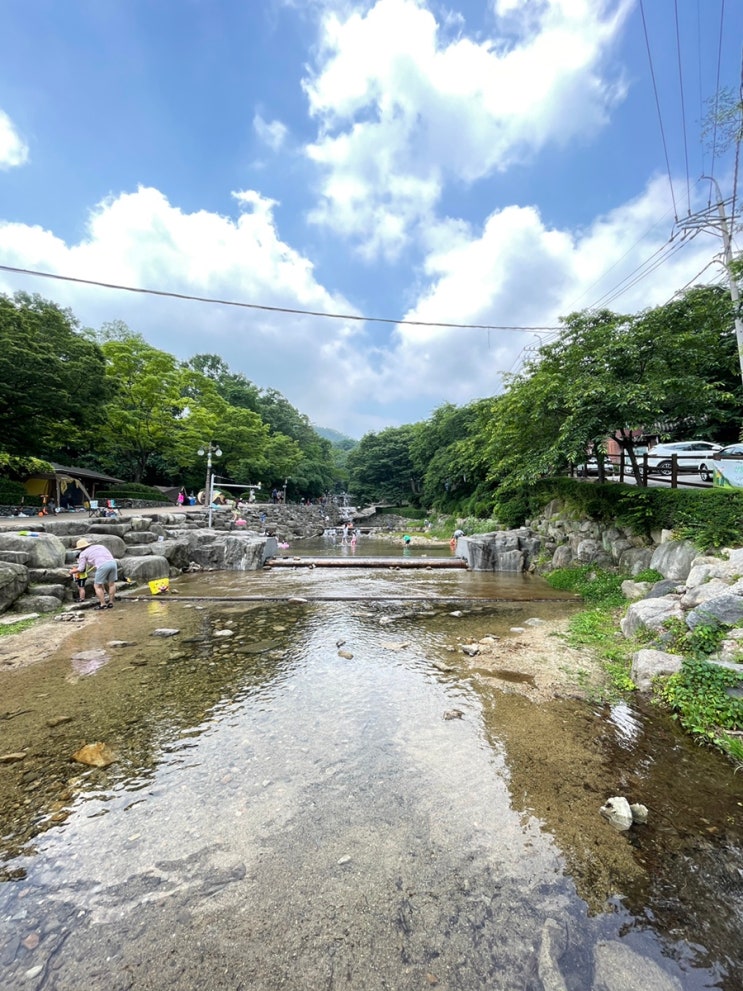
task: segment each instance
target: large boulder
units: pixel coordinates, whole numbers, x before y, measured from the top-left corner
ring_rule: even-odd
[[[541,548],[541,539],[525,527],[516,530],[499,531],[460,538],[457,542],[456,550],[457,556],[464,558],[472,570],[506,572],[522,572],[529,567]]]
[[[112,522],[104,523],[95,523],[90,525],[86,534],[87,538],[96,543],[102,543],[103,541],[99,539],[102,535],[112,535],[122,538],[132,529],[128,521],[119,523]]]
[[[735,626],[743,620],[743,597],[727,592],[705,601],[686,615],[686,624],[688,628],[694,630],[697,626],[711,624],[715,625],[720,624],[726,626]]]
[[[668,619],[684,620],[684,612],[677,598],[666,597],[646,599],[631,604],[620,624],[621,630],[625,637],[630,638],[643,628],[655,630],[660,630]]]
[[[27,534],[20,532],[0,532],[0,552],[7,551],[19,551],[28,554],[28,566],[35,568],[50,568],[61,567],[65,561],[65,544],[55,535],[39,531],[29,530]]]
[[[267,559],[276,555],[278,551],[278,544],[274,537],[255,536],[250,534],[218,534],[215,539],[191,547],[191,560],[203,568],[210,570],[256,570],[262,567]]]
[[[114,558],[118,559],[123,557],[127,550],[127,546],[121,536],[107,533],[88,533],[84,537],[93,544],[101,545],[108,549]]]
[[[172,567],[182,571],[187,569],[191,561],[190,555],[189,542],[185,539],[167,539],[163,541],[158,541],[156,545],[152,545],[152,551],[166,558]]]
[[[170,565],[165,557],[157,555],[149,555],[139,557],[128,556],[119,562],[118,574],[120,579],[129,579],[141,583],[170,576]]]
[[[47,613],[55,611],[61,607],[61,603],[59,599],[53,596],[23,594],[12,604],[11,609],[12,612],[26,613],[30,612],[43,613]]]
[[[650,690],[654,678],[674,674],[681,670],[683,657],[654,649],[641,649],[633,655],[630,676],[636,687],[642,691]]]
[[[125,534],[123,538],[127,545],[142,545],[157,542],[158,538],[156,534],[152,533],[149,529],[133,529]]]
[[[668,540],[657,547],[653,553],[650,562],[650,568],[660,572],[664,578],[669,578],[681,581],[685,581],[689,574],[694,561],[699,555],[698,549],[689,541]]]
[[[24,592],[28,584],[28,572],[25,566],[13,563],[0,563],[0,613],[5,612]]]

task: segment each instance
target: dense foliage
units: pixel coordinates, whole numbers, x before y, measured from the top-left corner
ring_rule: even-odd
[[[297,410],[275,389],[261,389],[239,373],[233,373],[218,355],[198,355],[184,363],[156,348],[120,321],[105,324],[98,332],[82,329],[72,314],[37,296],[20,293],[11,298],[0,294],[0,414],[3,424],[0,476],[20,480],[41,466],[32,457],[60,462],[96,470],[137,483],[182,485],[197,491],[206,485],[205,460],[196,452],[210,443],[224,453],[213,458],[213,471],[222,483],[286,487],[289,498],[314,497],[345,485],[345,472],[338,469],[332,443],[317,434],[306,416]]]

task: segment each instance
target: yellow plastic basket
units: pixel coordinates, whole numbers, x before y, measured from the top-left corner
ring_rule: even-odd
[[[169,577],[149,581],[149,588],[152,594],[155,595],[166,593],[169,591]]]

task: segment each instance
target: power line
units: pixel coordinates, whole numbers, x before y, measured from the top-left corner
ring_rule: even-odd
[[[669,183],[674,212],[674,217],[678,222],[678,215],[672,181],[670,165],[661,111],[656,80],[651,51],[648,33],[643,0],[640,0],[640,10],[647,53],[657,112]]]
[[[683,142],[685,163],[687,195],[688,214],[691,214],[690,189],[690,182],[686,118],[684,89],[683,80],[678,9],[678,0],[674,0],[675,27],[678,71],[680,95]]]
[[[21,268],[0,264],[0,271],[73,283],[160,297],[214,304],[277,313],[362,322],[371,322],[398,325],[460,329],[492,330],[527,332],[540,331],[559,331],[561,327],[549,326],[528,326],[456,323],[450,322],[413,320],[319,311],[244,302],[232,300],[130,286]]]

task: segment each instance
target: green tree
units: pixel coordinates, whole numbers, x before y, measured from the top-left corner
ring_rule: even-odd
[[[415,468],[411,454],[411,447],[415,430],[415,426],[407,425],[364,435],[358,445],[350,452],[347,463],[352,491],[357,500],[361,502],[385,501],[393,503],[417,501],[420,492],[421,480]]]
[[[20,455],[37,455],[60,460],[72,457],[86,447],[101,418],[101,408],[108,394],[103,353],[94,340],[80,330],[79,324],[70,312],[39,296],[18,292],[12,298],[0,294],[0,419],[2,423],[2,447],[9,453]]]
[[[105,324],[99,335],[106,362],[106,377],[114,393],[106,409],[106,420],[101,433],[106,452],[104,459],[112,469],[138,482],[144,480],[156,456],[176,464],[190,461],[195,436],[189,426],[187,390],[189,377],[175,357],[148,344],[141,335],[133,332],[124,323]]]
[[[670,303],[631,318],[606,311],[576,313],[565,319],[565,330],[558,340],[540,348],[536,358],[527,364],[523,372],[509,381],[505,394],[492,403],[492,418],[486,430],[487,450],[492,463],[491,476],[498,483],[525,482],[566,467],[569,463],[580,464],[591,450],[600,452],[607,438],[614,436],[627,453],[640,482],[640,473],[634,452],[634,435],[638,429],[678,436],[690,433],[707,436],[739,427],[739,389],[734,372],[736,355],[729,300],[721,289],[697,287]]]

